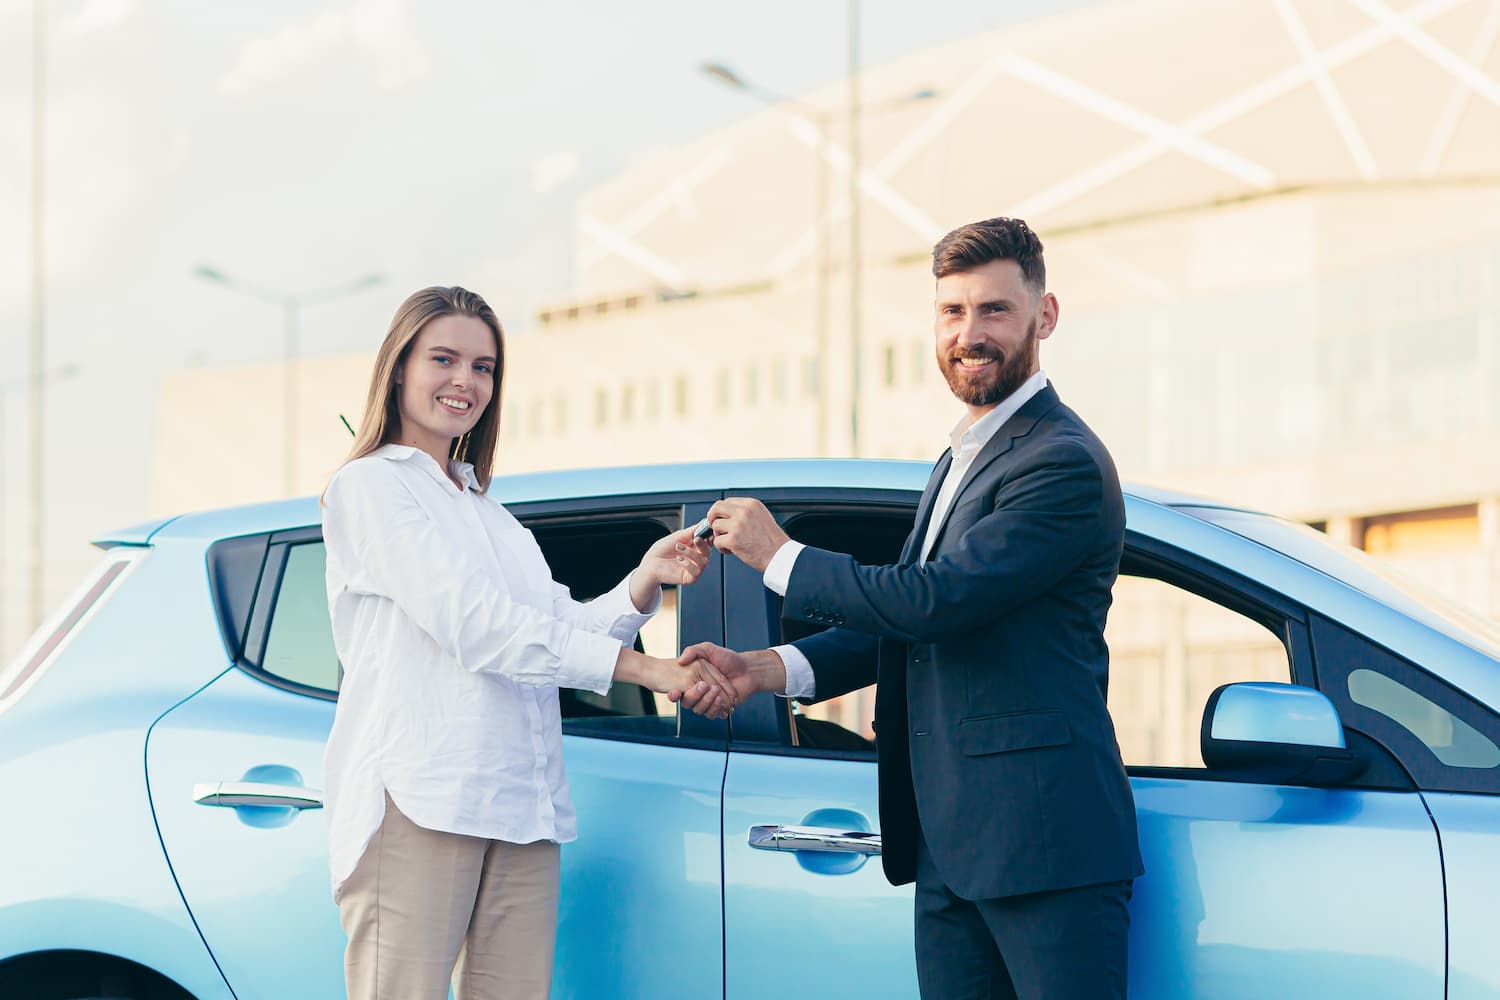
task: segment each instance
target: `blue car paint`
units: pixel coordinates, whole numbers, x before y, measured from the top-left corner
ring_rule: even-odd
[[[330,890],[324,810],[307,808],[287,817],[286,810],[263,807],[235,808],[197,804],[192,793],[196,784],[246,780],[258,768],[276,767],[300,775],[306,788],[322,788],[322,751],[333,720],[334,703],[296,695],[268,685],[232,668],[160,720],[152,730],[147,749],[150,790],[165,850],[199,929],[233,990],[240,997],[339,996],[343,988],[341,961],[344,938]],[[286,942],[278,951],[282,960],[266,962],[266,940]]]
[[[1444,914],[1440,856],[1433,826],[1417,793],[1285,787],[1216,780],[1132,778],[1146,874],[1134,883],[1129,986],[1132,996],[1189,998],[1344,997],[1439,1000],[1444,996]]]
[[[189,902],[233,970],[236,933],[278,968],[279,986],[241,988],[239,997],[286,995],[286,982],[336,983],[342,939],[328,891],[318,809],[283,822],[191,803],[192,783],[233,778],[265,766],[292,768],[311,786],[320,780],[319,721],[333,706],[276,689],[227,667],[207,596],[203,548],[221,538],[317,524],[316,497],[178,517],[115,533],[105,543],[153,546],[124,586],[74,638],[30,693],[0,714],[0,787],[13,808],[0,826],[0,857],[40,857],[0,879],[0,961],[27,951],[73,947],[118,955],[157,970],[201,998],[230,995],[179,896],[158,841],[144,780],[145,732],[154,720],[150,797]],[[1210,780],[1136,776],[1134,784],[1148,870],[1133,899],[1132,992],[1144,996],[1443,996],[1486,997],[1500,987],[1500,965],[1491,949],[1500,867],[1494,862],[1500,795],[1292,788]],[[912,996],[910,890],[888,887],[873,860],[843,874],[819,874],[791,855],[750,850],[744,837],[753,822],[801,823],[832,808],[875,821],[873,763],[745,753],[719,751],[566,737],[582,839],[565,850],[557,996],[711,996],[726,979],[730,997],[789,990],[837,995]],[[1500,706],[1500,668],[1494,659],[1387,606],[1351,584],[1173,506],[1208,504],[1168,493],[1135,490],[1126,500],[1130,530],[1215,562],[1357,631],[1495,709]],[[931,471],[923,462],[748,462],[498,477],[492,492],[506,502],[705,489],[754,494],[757,489],[868,487],[910,497]],[[261,921],[213,910],[259,905],[280,890],[311,901],[309,914]],[[294,843],[309,856],[244,865],[222,846]],[[692,960],[654,963],[653,930],[692,934]],[[715,888],[720,778],[725,777],[722,903],[727,924],[719,926]],[[193,825],[212,824],[221,844],[194,840]],[[236,732],[248,734],[246,745],[207,749]],[[657,812],[634,807],[645,794],[669,803]],[[305,941],[287,938],[288,925],[308,928]],[[620,969],[651,968],[632,981]]]
[[[1447,896],[1449,941],[1448,946],[1450,971],[1448,1000],[1491,1000],[1500,994],[1500,962],[1496,958],[1500,913],[1500,797],[1425,791],[1423,797],[1441,834]]]
[[[913,946],[911,886],[893,887],[885,879],[879,858],[871,858],[848,873],[824,874],[808,869],[818,866],[817,855],[758,850],[748,846],[749,827],[762,824],[828,826],[817,813],[833,808],[858,815],[869,829],[878,829],[875,763],[736,751],[732,753],[725,786],[724,829],[727,1000],[750,1000],[793,993],[807,997],[910,998],[917,994]]]
[[[572,794],[579,818],[579,840],[562,848],[562,886],[553,997],[650,997],[665,1000],[694,1000],[719,995],[723,983],[719,805],[726,756],[724,750],[693,749],[565,735],[564,752]]]
[[[145,735],[151,723],[224,666],[217,629],[191,612],[203,554],[152,552],[133,566],[129,580],[103,602],[87,626],[77,631],[58,655],[67,660],[41,673],[30,691],[0,716],[0,784],[7,806],[0,828],[0,856],[8,860],[0,887],[0,961],[33,952],[76,949],[118,957],[153,969],[204,999],[231,995],[201,940],[176,885],[158,839],[146,786]],[[155,627],[161,607],[179,604],[186,610],[178,630]]]

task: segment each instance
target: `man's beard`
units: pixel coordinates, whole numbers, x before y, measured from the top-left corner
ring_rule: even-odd
[[[1014,393],[1030,376],[1037,366],[1038,351],[1037,324],[1034,318],[1019,349],[1009,354],[987,344],[971,349],[955,348],[945,354],[940,351],[937,356],[939,366],[953,394],[962,402],[971,406],[993,406]],[[961,358],[993,358],[998,362],[983,376],[976,377],[961,366]]]

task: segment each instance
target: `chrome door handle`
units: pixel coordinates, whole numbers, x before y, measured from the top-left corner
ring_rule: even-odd
[[[808,851],[870,855],[882,855],[881,834],[864,831],[841,831],[829,828],[782,825],[757,825],[751,827],[748,834],[748,845],[755,849],[775,851]]]
[[[198,783],[193,787],[193,801],[199,805],[226,807],[260,806],[265,807],[289,807],[298,809],[319,808],[323,806],[322,790],[318,789],[261,782],[227,781]]]

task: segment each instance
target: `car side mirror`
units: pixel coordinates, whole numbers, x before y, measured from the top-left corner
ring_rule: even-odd
[[[1297,685],[1263,682],[1247,682],[1222,685],[1212,693],[1205,708],[1200,739],[1202,758],[1209,769],[1249,780],[1320,787],[1336,785],[1352,779],[1362,771],[1366,763],[1347,748],[1341,720],[1334,704],[1320,691]]]

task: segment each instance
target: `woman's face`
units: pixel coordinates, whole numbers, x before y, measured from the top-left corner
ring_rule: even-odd
[[[401,419],[400,442],[427,451],[445,467],[452,440],[473,429],[494,395],[497,342],[486,323],[471,316],[447,315],[428,322],[416,339],[397,373],[399,410]]]

